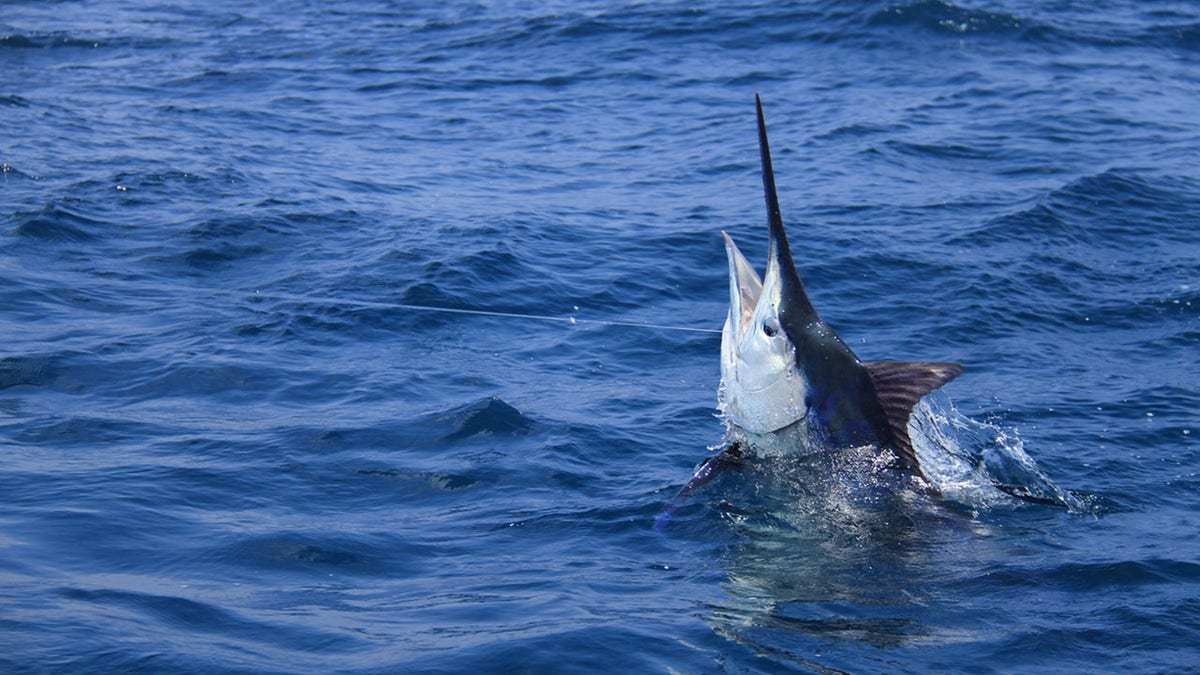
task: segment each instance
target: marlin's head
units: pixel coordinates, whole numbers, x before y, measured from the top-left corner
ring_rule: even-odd
[[[728,235],[723,233],[729,266],[730,310],[722,334],[722,385],[720,391],[720,407],[727,422],[754,435],[774,432],[802,421],[824,441],[839,444],[886,440],[886,422],[865,368],[831,328],[821,320],[810,301],[796,270],[780,214],[762,111],[758,103],[759,144],[769,229],[767,270],[761,279]]]
[[[727,421],[744,430],[758,434],[773,432],[803,420],[809,415],[814,393],[812,379],[803,367],[811,336],[823,326],[798,277],[787,241],[779,209],[761,105],[757,100],[760,152],[769,228],[768,260],[765,276],[761,279],[728,235],[723,232],[729,267],[730,291],[730,310],[722,334],[720,406]]]

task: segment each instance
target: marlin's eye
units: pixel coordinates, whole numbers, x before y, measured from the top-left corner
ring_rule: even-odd
[[[769,338],[775,336],[778,332],[777,327],[770,322],[764,322],[762,326],[763,333]]]

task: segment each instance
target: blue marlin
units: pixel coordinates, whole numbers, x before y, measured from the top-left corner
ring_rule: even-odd
[[[941,361],[861,361],[814,309],[796,270],[780,212],[761,101],[756,94],[757,118],[762,177],[769,229],[768,262],[762,279],[727,234],[722,232],[729,264],[730,306],[722,334],[719,408],[729,429],[729,445],[700,465],[691,480],[659,515],[657,528],[661,528],[684,497],[719,473],[740,463],[746,455],[813,454],[835,452],[852,448],[871,448],[882,464],[920,477],[921,471],[907,428],[914,406],[928,394],[961,374],[961,364]]]
[[[752,445],[778,448],[781,434],[790,444],[824,451],[871,445],[881,453],[892,453],[897,467],[919,474],[920,469],[906,428],[913,409],[920,399],[962,373],[961,364],[941,361],[861,361],[815,310],[798,275],[787,240],[777,196],[761,101],[756,97],[761,167],[769,230],[768,261],[762,280],[728,235],[723,233],[729,266],[730,308],[722,333],[719,407],[736,440]]]

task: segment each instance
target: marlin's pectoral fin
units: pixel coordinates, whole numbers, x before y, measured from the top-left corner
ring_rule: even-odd
[[[740,443],[735,442],[724,448],[721,452],[706,459],[694,473],[692,478],[668,503],[664,505],[655,518],[654,531],[660,535],[674,515],[675,510],[685,502],[692,493],[713,480],[723,473],[740,468],[747,455]]]
[[[917,463],[907,428],[913,408],[921,398],[957,377],[964,370],[960,364],[949,362],[920,362],[879,361],[864,363],[875,387],[877,396],[888,418],[889,425],[902,460],[915,468]]]

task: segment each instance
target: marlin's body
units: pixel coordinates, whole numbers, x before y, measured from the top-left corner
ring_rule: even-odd
[[[815,312],[796,270],[780,214],[761,102],[756,97],[761,166],[769,229],[768,263],[762,279],[727,234],[723,233],[729,265],[730,307],[722,335],[719,407],[729,428],[730,444],[699,467],[691,480],[658,516],[656,528],[663,527],[681,500],[720,473],[739,465],[747,455],[812,454],[867,448],[885,465],[920,476],[920,468],[906,428],[913,408],[921,398],[962,373],[961,364],[945,362],[862,361]]]
[[[731,305],[722,336],[722,380],[719,398],[721,409],[736,441],[754,446],[804,445],[807,452],[869,446],[894,454],[899,467],[920,473],[906,428],[913,406],[925,395],[962,373],[960,364],[945,362],[862,362],[821,318],[813,307],[797,274],[782,222],[761,104],[756,98],[762,175],[769,227],[768,265],[762,281],[728,235],[724,235],[729,265]]]

